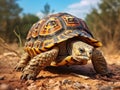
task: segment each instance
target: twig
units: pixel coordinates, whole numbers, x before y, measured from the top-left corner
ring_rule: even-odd
[[[15,35],[16,35],[18,39],[20,44],[20,49],[22,46],[22,41],[20,36],[21,35],[17,33],[15,29],[14,31],[13,31]]]

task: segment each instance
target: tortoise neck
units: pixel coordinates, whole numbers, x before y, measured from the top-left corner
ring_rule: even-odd
[[[64,42],[60,42],[62,43],[58,44],[59,50],[59,56],[67,56],[68,54],[66,46],[67,48],[67,42],[66,41]]]
[[[76,43],[76,40],[70,39],[68,40],[67,41],[66,47],[68,55],[72,55],[72,45],[75,41]]]

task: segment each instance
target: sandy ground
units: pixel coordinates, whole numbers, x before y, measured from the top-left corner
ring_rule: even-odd
[[[87,65],[82,66],[76,65],[78,66],[72,66],[66,67],[68,66],[60,67],[49,67],[44,70],[42,70],[35,81],[30,80],[24,81],[22,81],[20,80],[21,72],[16,72],[15,73],[14,68],[20,58],[11,52],[7,52],[0,55],[0,90],[120,90],[120,56],[118,55],[107,55],[105,56],[107,60],[108,64],[109,70],[114,74],[112,78],[102,77],[98,77],[100,76],[96,74],[90,61]]]

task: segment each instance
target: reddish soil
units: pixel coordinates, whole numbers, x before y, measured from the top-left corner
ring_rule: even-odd
[[[96,74],[92,66],[91,62],[90,62],[86,65],[82,66],[76,65],[78,66],[72,66],[66,67],[68,66],[60,67],[48,67],[44,70],[42,70],[35,81],[30,80],[24,81],[22,81],[20,80],[21,72],[18,72],[14,71],[14,68],[20,58],[16,55],[11,52],[8,53],[4,53],[0,55],[0,90],[120,90],[120,56],[118,55],[112,55],[106,56],[106,59],[108,63],[109,70],[113,73],[113,77],[109,78],[105,77],[106,76],[102,77],[101,76]]]

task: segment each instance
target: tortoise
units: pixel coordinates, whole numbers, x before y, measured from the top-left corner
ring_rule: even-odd
[[[50,15],[46,17],[45,17],[34,24],[33,25],[29,31],[27,36],[24,48],[25,52],[21,57],[21,59],[18,63],[15,69],[17,70],[15,71],[22,71],[21,79],[25,79],[26,80],[31,79],[35,79],[41,70],[48,66],[53,66],[72,65],[83,65],[87,64],[88,61],[91,60],[93,65],[96,72],[102,75],[107,75],[109,72],[106,61],[100,50],[97,49],[97,48],[102,46],[102,43],[94,38],[92,34],[86,24],[83,20],[72,15],[67,13],[59,13],[57,14]]]

